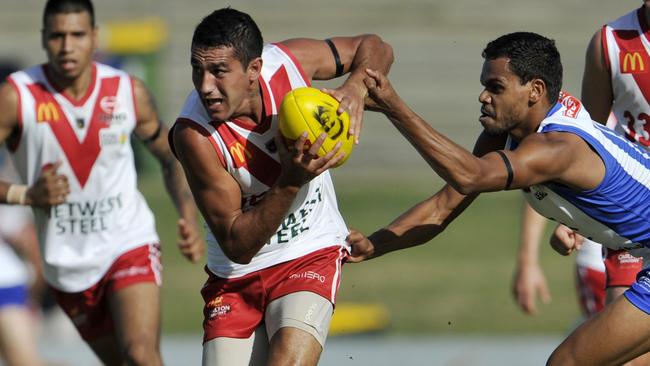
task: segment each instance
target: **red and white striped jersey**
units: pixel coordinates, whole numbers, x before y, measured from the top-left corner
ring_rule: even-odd
[[[19,136],[7,140],[17,171],[26,184],[33,185],[45,167],[60,161],[62,165],[57,172],[67,176],[71,191],[66,202],[46,210],[35,208],[34,213],[44,265],[44,276],[53,287],[68,292],[76,292],[89,288],[101,278],[117,257],[129,250],[147,243],[158,241],[153,215],[137,188],[136,174],[130,136],[136,125],[136,115],[132,79],[127,73],[97,63],[92,65],[92,81],[86,95],[79,100],[74,100],[58,90],[47,78],[45,64],[11,74],[8,80],[19,94]]]
[[[280,43],[264,46],[262,55],[263,67],[259,78],[264,106],[265,116],[259,125],[251,125],[238,120],[217,123],[210,119],[196,91],[189,95],[176,123],[191,123],[200,127],[215,149],[220,160],[214,164],[222,164],[242,188],[242,209],[246,211],[260,201],[278,177],[281,168],[274,138],[277,133],[277,113],[283,97],[289,90],[311,85],[293,54]],[[338,210],[335,193],[329,172],[326,171],[304,186],[299,192],[282,224],[249,264],[243,265],[235,263],[226,257],[212,233],[208,229],[208,268],[219,277],[233,278],[300,257],[325,247],[345,244],[347,228]]]
[[[647,24],[643,6],[602,27],[602,45],[605,61],[609,68],[612,82],[613,100],[612,111],[617,121],[615,129],[624,134],[629,139],[637,142],[646,148],[650,147],[650,41],[649,36],[650,29]]]

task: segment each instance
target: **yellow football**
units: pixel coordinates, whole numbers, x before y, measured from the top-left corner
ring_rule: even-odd
[[[337,114],[339,103],[335,98],[315,88],[303,87],[292,90],[284,96],[278,115],[278,126],[283,136],[289,140],[297,140],[306,130],[307,134],[308,145],[313,144],[322,133],[326,133],[327,137],[319,150],[318,155],[323,156],[336,146],[337,141],[342,143],[339,151],[345,152],[345,156],[336,166],[342,165],[349,158],[354,146],[354,137],[348,135],[350,121],[347,112]]]

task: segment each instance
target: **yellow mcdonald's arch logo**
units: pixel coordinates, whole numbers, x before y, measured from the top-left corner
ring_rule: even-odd
[[[250,159],[252,156],[248,150],[240,143],[239,142],[235,142],[234,144],[230,146],[229,151],[230,149],[230,153],[235,159],[237,164],[240,165],[244,164],[246,160],[246,158]]]
[[[59,113],[56,107],[53,102],[48,102],[44,103],[39,103],[37,110],[37,122],[45,122],[49,121],[53,122],[57,122],[60,118]]]
[[[642,72],[646,71],[644,60],[642,56],[637,50],[633,52],[627,52],[623,57],[622,68],[622,72],[625,73]]]

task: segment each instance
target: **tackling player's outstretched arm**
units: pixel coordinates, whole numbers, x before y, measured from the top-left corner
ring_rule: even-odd
[[[602,161],[581,138],[574,134],[557,132],[545,133],[534,133],[524,137],[515,151],[492,150],[479,158],[434,129],[407,105],[394,90],[385,76],[369,69],[366,80],[373,102],[370,108],[383,112],[404,136],[418,151],[432,168],[449,184],[460,193],[466,194],[524,188],[537,184],[550,181],[557,181],[566,185],[583,189],[591,189],[601,181],[604,173],[604,166]]]
[[[205,246],[197,219],[197,210],[181,167],[171,151],[167,137],[168,129],[159,119],[158,113],[153,98],[148,90],[139,79],[133,78],[133,88],[135,96],[137,115],[137,124],[135,130],[135,134],[160,163],[163,175],[164,184],[168,193],[175,205],[180,217],[178,224],[179,239],[177,244],[182,254],[191,261],[196,262],[202,257]]]
[[[364,108],[364,99],[367,95],[367,89],[363,81],[365,77],[365,69],[371,68],[387,74],[393,62],[393,48],[376,35],[367,34],[350,37],[336,37],[326,40],[302,39],[293,39],[282,42],[296,57],[309,78],[317,80],[328,80],[346,74],[350,74],[341,86],[335,89],[324,89],[340,102],[338,113],[349,112],[351,124],[349,134],[356,136],[354,141],[358,143]]]
[[[247,264],[275,233],[285,217],[298,192],[303,185],[338,162],[342,158],[337,147],[321,158],[314,158],[326,135],[322,134],[308,150],[303,150],[306,140],[306,134],[300,137],[292,148],[287,149],[280,138],[276,138],[282,166],[280,175],[274,184],[265,194],[261,201],[250,209],[244,212],[242,208],[241,187],[219,162],[219,156],[207,138],[191,123],[183,123],[179,120],[172,133],[176,154],[183,167],[196,202],[209,228],[215,236],[225,255],[236,263]]]
[[[367,238],[353,229],[347,239],[353,248],[349,262],[359,262],[380,256],[389,252],[423,244],[431,240],[444,230],[449,224],[469,206],[479,194],[462,195],[447,183],[443,188],[434,195],[418,204],[400,216],[386,227],[377,231]],[[505,142],[505,136],[492,136],[482,133],[476,141],[472,156],[482,156],[503,146]]]
[[[349,262],[355,263],[378,257],[387,253],[423,244],[431,240],[444,230],[447,226],[471,204],[478,194],[466,195],[460,194],[447,184],[433,196],[426,200],[419,203],[400,216],[387,226],[366,237],[356,230],[351,230],[347,240],[352,248]]]

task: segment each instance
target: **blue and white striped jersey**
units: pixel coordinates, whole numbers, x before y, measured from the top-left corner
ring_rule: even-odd
[[[632,249],[644,247],[650,248],[650,154],[615,132],[593,121],[577,99],[567,94],[562,94],[560,100],[549,113],[539,126],[537,133],[564,132],[576,134],[589,144],[604,162],[606,171],[603,181],[594,189],[586,191],[576,191],[563,185],[551,182],[531,187],[524,195],[533,208],[541,214],[555,221],[565,224],[583,235],[612,249]]]

